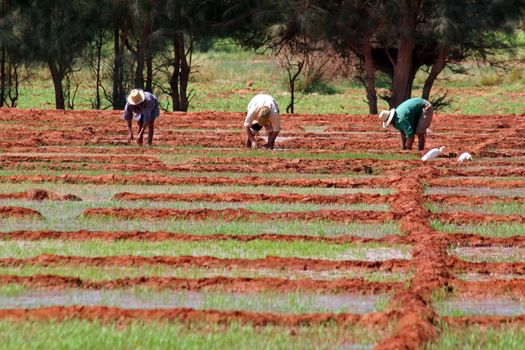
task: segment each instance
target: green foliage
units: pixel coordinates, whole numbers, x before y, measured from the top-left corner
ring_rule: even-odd
[[[264,258],[268,256],[339,260],[385,260],[393,258],[400,258],[409,259],[411,255],[409,246],[399,245],[388,245],[372,243],[366,244],[337,244],[308,242],[304,241],[280,242],[257,240],[246,242],[240,242],[231,240],[225,241],[199,242],[176,242],[172,241],[152,242],[120,241],[115,242],[91,241],[80,242],[68,241],[43,240],[26,242],[22,246],[16,241],[5,241],[0,247],[0,257],[25,258],[45,254],[51,254],[94,257],[99,256],[108,256],[131,255],[150,257],[155,256],[211,256],[219,258],[236,258],[249,259]]]
[[[489,74],[491,75],[486,75],[481,77],[480,82],[481,85],[486,86],[491,86],[500,85],[503,83],[503,79],[500,75],[494,74]]]
[[[234,323],[223,325],[204,323],[162,322],[147,322],[135,321],[128,324],[105,322],[106,323],[72,319],[59,322],[28,321],[22,322],[0,321],[0,330],[3,342],[2,347],[7,350],[22,349],[109,349],[116,350],[139,349],[334,349],[352,343],[367,345],[379,341],[389,329],[367,329],[356,326],[340,326],[333,324],[294,328],[293,335],[287,327],[270,326],[258,327]]]
[[[515,350],[522,349],[525,342],[525,329],[520,326],[504,325],[500,327],[471,326],[464,328],[456,328],[443,326],[441,336],[436,343],[430,344],[424,349],[428,350],[445,350],[460,349],[469,350],[482,349],[505,350]]]

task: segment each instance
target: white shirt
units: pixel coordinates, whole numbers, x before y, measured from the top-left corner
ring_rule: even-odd
[[[266,106],[270,108],[270,114],[269,118],[270,124],[266,126],[267,131],[274,131],[272,132],[280,131],[280,121],[279,108],[277,103],[274,98],[269,95],[265,94],[258,94],[252,98],[248,105],[246,117],[244,123],[244,127],[251,127],[253,121],[257,115],[258,110],[262,107]]]

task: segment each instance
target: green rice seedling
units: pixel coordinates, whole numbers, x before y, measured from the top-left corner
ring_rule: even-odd
[[[458,205],[443,205],[433,204],[427,203],[427,207],[434,213],[445,212],[473,212],[485,214],[504,215],[522,215],[525,211],[525,203],[505,203],[493,203],[478,205],[468,205],[464,204]]]
[[[382,224],[348,223],[340,223],[323,220],[309,221],[311,222],[296,221],[228,222],[221,220],[210,220],[200,221],[167,219],[155,221],[135,219],[127,220],[121,220],[109,217],[81,217],[64,220],[58,215],[54,219],[50,216],[45,220],[23,219],[14,218],[0,219],[0,231],[6,232],[22,230],[44,230],[67,231],[87,230],[92,231],[119,231],[123,232],[134,231],[144,231],[153,232],[162,231],[200,235],[214,234],[237,235],[250,235],[263,233],[293,235],[306,235],[326,237],[351,235],[364,237],[379,238],[388,235],[401,234],[396,222],[386,222]]]
[[[477,234],[488,237],[500,237],[504,238],[508,237],[525,235],[525,225],[517,223],[499,223],[477,224],[458,225],[456,224],[445,224],[438,220],[432,220],[431,223],[432,228],[439,231],[447,233],[461,232],[468,233]]]
[[[122,192],[164,194],[197,193],[208,193],[212,194],[223,193],[251,193],[255,194],[259,193],[272,194],[290,193],[297,194],[315,194],[326,195],[347,194],[364,193],[373,194],[390,194],[394,191],[390,189],[374,188],[316,188],[257,186],[235,186],[183,185],[104,185],[82,184],[40,183],[42,184],[23,183],[16,185],[16,191],[25,191],[37,188],[54,191],[61,194],[73,194],[78,196],[84,201],[109,200],[117,193]],[[12,193],[14,190],[13,185],[9,183],[0,183],[0,193]]]
[[[388,160],[411,160],[420,159],[414,154],[378,153],[380,154],[368,153],[346,152],[310,152],[306,151],[294,152],[261,152],[261,150],[246,150],[235,152],[223,152],[210,150],[212,151],[197,155],[193,154],[193,158],[242,158],[238,161],[243,161],[248,158],[293,159],[332,160],[355,159]],[[159,159],[170,162],[176,161],[183,155],[161,155]]]
[[[46,274],[50,275],[80,278],[86,280],[100,281],[127,278],[150,277],[171,277],[197,279],[201,278],[222,276],[236,278],[263,278],[267,277],[289,279],[311,279],[318,280],[349,279],[362,278],[371,282],[396,282],[405,281],[411,278],[411,274],[396,273],[329,270],[324,271],[310,270],[250,269],[234,268],[230,269],[200,268],[180,268],[161,265],[155,266],[125,267],[119,266],[96,266],[84,265],[80,266],[60,265],[47,266],[37,265],[24,265],[15,267],[0,267],[0,275],[30,276]]]
[[[446,325],[442,325],[441,336],[436,342],[427,345],[426,350],[448,350],[457,349],[472,350],[476,349],[515,350],[522,349],[525,342],[525,329],[517,325],[512,325],[497,327],[469,326],[470,327],[450,327]]]
[[[386,334],[390,329],[366,328],[355,326],[341,326],[334,324],[295,327],[292,333],[288,327],[276,326],[267,326],[257,327],[250,325],[244,325],[234,322],[224,325],[206,323],[158,322],[133,321],[127,324],[71,319],[60,322],[56,321],[51,322],[39,321],[13,322],[5,320],[0,321],[0,333],[2,334],[3,348],[7,350],[22,349],[111,349],[115,350],[136,349],[236,349],[240,348],[251,349],[332,349],[351,344],[375,344]]]
[[[92,241],[70,241],[43,240],[39,241],[2,241],[0,247],[0,257],[26,258],[43,254],[50,254],[93,257],[100,256],[116,256],[123,255],[152,256],[212,256],[220,258],[234,258],[249,259],[264,258],[268,256],[311,258],[335,260],[386,260],[395,258],[410,259],[411,255],[409,246],[397,245],[387,245],[374,243],[364,244],[335,244],[301,241],[281,242],[258,240],[241,243],[237,241],[189,242],[168,241],[154,242],[118,241],[114,242]]]
[[[167,176],[175,178],[210,177],[244,178],[249,177],[274,178],[285,179],[331,179],[350,178],[354,179],[367,178],[371,178],[376,177],[371,175],[349,174],[307,174],[285,173],[250,173],[228,172],[182,172],[160,171],[155,171],[157,175]],[[49,175],[60,176],[65,173],[62,171],[45,169],[33,170],[4,170],[0,169],[0,183],[9,183],[1,177],[20,175]],[[106,170],[78,170],[69,170],[68,175],[78,175],[95,176],[107,174]],[[141,172],[119,171],[112,171],[113,175],[129,176],[133,175],[135,176],[146,175]],[[31,182],[25,182],[25,184],[31,184]],[[40,184],[34,184],[35,187]]]
[[[369,211],[386,211],[390,208],[388,204],[324,204],[302,203],[293,203],[287,204],[256,202],[238,203],[216,202],[168,202],[146,201],[83,201],[79,202],[73,201],[34,201],[12,200],[0,200],[0,206],[12,206],[29,208],[39,211],[45,218],[53,221],[70,220],[74,220],[85,210],[91,208],[115,208],[158,209],[167,208],[180,210],[203,209],[219,210],[228,208],[235,209],[244,208],[253,211],[263,213],[296,212],[305,212],[322,210]]]

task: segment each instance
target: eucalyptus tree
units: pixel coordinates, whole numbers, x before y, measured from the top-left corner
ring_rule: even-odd
[[[469,1],[447,0],[440,1],[422,0],[391,0],[383,1],[361,0],[327,2],[325,5],[333,16],[333,20],[327,21],[328,36],[340,49],[352,51],[358,57],[365,68],[367,79],[367,92],[371,113],[377,112],[374,77],[377,71],[384,73],[390,78],[391,84],[390,95],[386,97],[391,107],[411,97],[415,75],[421,68],[428,73],[421,93],[423,98],[429,99],[433,84],[446,67],[450,67],[452,71],[463,72],[457,65],[468,59],[479,59],[492,64],[497,60],[496,53],[513,51],[512,36],[515,22],[524,18],[525,0],[498,1],[494,0],[473,0]]]
[[[50,72],[54,87],[56,109],[65,109],[63,81],[66,75],[73,71],[75,61],[93,39],[95,32],[94,28],[98,25],[95,19],[99,18],[100,0],[33,0],[31,1],[19,1],[14,14],[14,34],[21,46],[20,48],[24,53],[24,61],[29,62],[34,62],[46,65]]]

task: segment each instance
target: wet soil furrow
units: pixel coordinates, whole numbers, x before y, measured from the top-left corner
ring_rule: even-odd
[[[472,316],[450,317],[444,317],[442,318],[444,322],[451,326],[464,328],[469,326],[476,325],[486,327],[498,327],[502,326],[523,325],[525,324],[525,315],[520,316]]]
[[[470,224],[503,223],[525,223],[525,215],[500,215],[479,213],[469,212],[455,212],[453,213],[437,213],[432,215],[432,218],[448,224]]]
[[[191,202],[195,201],[214,202],[226,202],[230,203],[249,202],[293,203],[337,204],[354,204],[358,203],[375,204],[391,203],[391,195],[369,194],[321,195],[286,194],[288,193],[271,194],[225,193],[216,194],[196,193],[162,194],[147,194],[123,192],[114,195],[113,200],[140,201],[176,201]]]
[[[207,177],[203,176],[195,177],[174,177],[149,174],[131,175],[76,175],[70,174],[55,176],[57,175],[24,175],[0,176],[0,182],[7,183],[48,183],[89,184],[110,185],[108,184],[177,185],[229,185],[252,186],[298,187],[344,188],[387,188],[397,181],[398,177],[388,177],[357,179],[276,179],[253,176],[248,176],[239,178],[223,177]]]
[[[288,279],[265,277],[260,278],[211,277],[195,279],[167,277],[141,277],[116,279],[101,281],[94,281],[73,277],[50,275],[19,276],[11,275],[0,275],[0,281],[1,285],[10,284],[18,284],[30,288],[62,289],[69,288],[80,288],[85,289],[108,290],[138,287],[157,289],[167,289],[177,291],[214,291],[248,293],[254,293],[263,291],[280,292],[305,291],[312,292],[320,292],[334,294],[352,293],[367,294],[374,294],[393,291],[402,287],[402,282],[371,282],[361,279],[340,279],[327,281],[307,279]]]
[[[458,204],[467,206],[488,204],[497,203],[525,203],[525,197],[514,197],[486,196],[478,196],[474,195],[470,196],[460,195],[439,195],[436,194],[432,195],[425,195],[426,200],[434,203],[454,205]]]
[[[6,206],[0,206],[0,218],[25,218],[29,217],[38,218],[42,218],[42,216],[38,211],[31,209],[22,207]]]
[[[370,238],[347,235],[333,237],[305,235],[303,234],[294,235],[276,234],[248,234],[244,235],[230,234],[191,234],[167,232],[154,232],[132,231],[128,232],[76,231],[67,232],[61,231],[13,231],[9,232],[0,232],[0,240],[7,240],[34,241],[51,239],[58,240],[64,240],[83,241],[90,240],[117,241],[121,240],[140,241],[177,241],[186,242],[221,241],[232,240],[242,242],[247,242],[257,240],[261,240],[281,242],[307,241],[312,242],[321,242],[337,244],[358,243],[408,244],[413,243],[400,235],[391,235],[379,238]]]
[[[244,311],[236,311],[198,310],[186,308],[160,309],[146,309],[141,310],[99,306],[57,306],[32,309],[16,309],[0,310],[0,319],[19,321],[62,321],[70,319],[82,319],[106,323],[118,321],[121,325],[139,319],[145,322],[164,321],[202,322],[210,324],[225,324],[236,323],[249,324],[255,326],[266,326],[271,325],[292,327],[297,326],[318,325],[327,324],[373,326],[384,326],[395,316],[391,313],[374,313],[362,315],[341,313],[337,314],[329,313],[302,314],[298,315]]]
[[[264,269],[314,271],[336,270],[347,271],[373,271],[402,273],[407,272],[410,265],[409,260],[401,259],[378,261],[340,261],[319,259],[269,257],[257,259],[233,259],[204,256],[158,256],[152,257],[130,256],[87,257],[79,256],[67,256],[46,254],[28,258],[0,258],[0,267],[12,267],[33,265],[44,266],[55,266],[59,265],[78,266],[82,265],[97,266],[112,266],[129,267],[152,266],[156,265],[178,268],[240,269]]]
[[[251,221],[286,220],[302,220],[306,221],[325,220],[346,223],[354,222],[375,223],[381,223],[388,221],[396,220],[396,216],[389,212],[363,211],[331,210],[320,210],[313,212],[288,212],[264,213],[248,210],[243,208],[235,209],[221,209],[217,210],[204,208],[200,209],[179,210],[177,209],[151,209],[129,208],[94,208],[92,209],[86,209],[83,213],[84,217],[94,216],[121,219],[131,219],[139,217],[145,219],[181,219],[202,221],[200,220],[219,219],[227,222],[240,221]]]
[[[440,175],[439,171],[430,166],[404,171],[402,178],[395,187],[397,191],[397,200],[393,206],[392,210],[400,219],[399,223],[402,233],[416,240],[413,257],[410,263],[414,275],[408,288],[400,291],[393,296],[390,302],[390,309],[399,314],[396,333],[377,345],[375,349],[420,349],[428,342],[437,338],[437,330],[438,316],[432,305],[432,292],[447,286],[453,277],[446,265],[447,258],[446,249],[447,245],[446,236],[437,233],[430,227],[429,220],[432,214],[424,207],[425,199],[423,192],[424,182]]]

